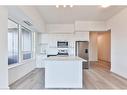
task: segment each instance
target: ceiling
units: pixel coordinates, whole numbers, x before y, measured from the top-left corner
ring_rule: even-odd
[[[86,5],[88,6],[73,6],[72,8],[68,6],[64,8],[65,7],[61,6],[58,8],[55,7],[57,6],[37,6],[38,10],[39,10],[41,15],[44,19],[47,24],[71,24],[75,22],[76,21],[83,21],[81,20],[86,21],[104,21],[108,19],[120,11],[124,8],[127,7],[127,6],[112,6],[105,8],[100,7],[102,6],[90,6]]]

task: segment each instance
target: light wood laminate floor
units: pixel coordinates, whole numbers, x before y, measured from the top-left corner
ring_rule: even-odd
[[[97,62],[90,62],[90,66],[89,69],[84,69],[84,83],[82,83],[86,86],[82,89],[127,89],[127,79],[121,77],[111,72],[110,71],[110,63],[105,62],[101,61]],[[19,80],[14,83],[10,85],[10,89],[45,89],[44,86],[45,70],[43,69],[36,69],[34,70]]]

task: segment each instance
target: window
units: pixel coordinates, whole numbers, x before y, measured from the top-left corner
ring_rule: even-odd
[[[32,53],[33,47],[32,47],[34,43],[33,41],[35,40],[31,38],[35,38],[33,37],[33,33],[32,31],[28,29],[23,26],[22,26],[19,24],[9,19],[8,20],[8,65],[19,63],[21,62],[21,64],[23,60],[31,59],[33,56],[33,51]]]
[[[32,56],[32,32],[26,28],[24,27],[21,28],[22,34],[22,52],[23,60],[30,59]]]
[[[19,29],[18,24],[10,20],[8,20],[8,65],[18,63],[19,61],[19,49],[18,45],[19,33]]]

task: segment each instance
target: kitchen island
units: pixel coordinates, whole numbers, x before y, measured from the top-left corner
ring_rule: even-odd
[[[79,57],[75,56],[61,56],[63,57],[57,56],[52,56],[54,57],[49,57],[45,59],[45,88],[82,88],[83,86],[83,71],[82,62],[85,61],[87,61]]]

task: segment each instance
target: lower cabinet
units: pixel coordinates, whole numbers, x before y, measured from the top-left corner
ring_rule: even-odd
[[[45,63],[44,59],[47,58],[47,55],[37,55],[36,58],[36,68],[45,68]]]

